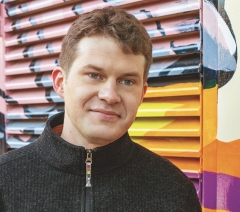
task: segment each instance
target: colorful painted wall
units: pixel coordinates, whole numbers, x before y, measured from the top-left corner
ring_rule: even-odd
[[[74,0],[69,1],[57,0],[45,0],[37,1],[21,0],[21,2],[14,0],[4,0],[4,19],[5,23],[3,29],[5,37],[4,43],[6,52],[5,57],[6,64],[3,71],[6,76],[5,85],[6,117],[6,143],[11,148],[18,148],[32,142],[41,134],[47,118],[64,109],[63,100],[52,90],[51,73],[52,69],[58,64],[58,55],[60,51],[61,39],[66,33],[71,23],[76,17],[97,7],[102,7],[110,5],[123,8],[133,15],[142,22],[152,39],[154,62],[150,69],[149,78],[149,89],[142,105],[138,113],[138,117],[129,132],[133,139],[155,152],[166,157],[179,167],[192,180],[201,200],[201,97],[201,85],[199,76],[201,43],[200,34],[200,4],[199,0],[166,0],[159,2],[159,0],[113,0],[109,1],[95,0],[84,1]]]
[[[21,0],[1,0],[1,32],[0,45],[4,46],[0,52],[1,65],[0,72],[0,154],[6,151],[4,143],[9,149],[22,147],[32,142],[41,134],[47,118],[64,109],[63,102],[52,89],[51,72],[53,68],[59,64],[58,57],[62,38],[66,33],[70,25],[76,17],[95,8],[111,5],[122,8],[131,13],[143,23],[152,40],[154,62],[150,69],[148,82],[149,88],[140,107],[135,121],[129,131],[133,140],[158,154],[167,158],[181,169],[193,182],[203,206],[204,211],[209,212],[215,211],[224,212],[229,211],[240,212],[240,204],[237,198],[240,194],[240,156],[239,152],[240,144],[240,132],[238,123],[240,119],[240,66],[237,60],[237,48],[240,42],[239,12],[240,4],[238,0],[108,0],[43,0],[39,1]]]
[[[2,37],[4,33],[3,32],[3,24],[2,11],[0,6],[0,155],[4,153],[6,150],[5,124],[5,114],[6,110],[5,97],[5,85],[4,87],[5,81],[5,77],[4,68],[5,64],[4,59],[4,46],[3,37]]]
[[[239,150],[240,146],[240,129],[239,125],[240,113],[240,66],[237,62],[237,58],[240,54],[239,48],[240,38],[240,30],[239,25],[240,15],[239,11],[240,5],[240,1],[230,0],[220,1],[203,1],[203,58],[204,74],[203,107],[203,202],[204,211],[208,212],[213,211],[229,211],[236,212],[240,211],[240,203],[239,199],[240,191],[240,154]]]

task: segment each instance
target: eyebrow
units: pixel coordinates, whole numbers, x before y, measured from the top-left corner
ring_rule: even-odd
[[[124,73],[123,76],[126,77],[135,77],[140,78],[140,74],[137,72],[127,72],[129,73]]]
[[[82,68],[93,69],[99,71],[103,71],[104,69],[100,67],[96,66],[92,64],[89,64],[85,66]]]
[[[82,68],[97,70],[95,71],[104,71],[105,69],[95,65],[91,64],[87,64],[87,65]],[[123,75],[121,76],[126,77],[134,77],[141,78],[140,74],[137,72],[126,72],[128,73],[123,73]]]

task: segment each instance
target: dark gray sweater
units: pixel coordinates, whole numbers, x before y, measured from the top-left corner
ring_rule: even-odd
[[[177,168],[168,161],[131,141],[127,133],[117,140],[110,144],[103,147],[95,148],[92,153],[91,183],[92,187],[86,187],[86,151],[83,147],[75,146],[65,141],[54,132],[52,128],[63,123],[63,114],[58,114],[47,122],[44,132],[37,141],[23,148],[9,152],[0,158],[0,211],[3,212],[55,212],[90,211],[104,212],[127,211],[147,211],[151,212],[155,211],[166,212],[199,212],[201,209],[194,186],[188,178]]]

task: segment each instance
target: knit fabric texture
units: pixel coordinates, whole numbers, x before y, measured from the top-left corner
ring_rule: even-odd
[[[132,141],[127,133],[117,140],[105,146],[96,148],[92,150],[92,162],[91,187],[86,187],[86,150],[82,147],[73,145],[64,140],[52,130],[53,128],[63,123],[63,113],[60,113],[48,120],[44,131],[38,140],[29,145],[19,149],[11,151],[0,157],[0,212],[62,212],[88,211],[105,212],[126,211],[137,212],[142,211],[159,212],[201,212],[201,207],[195,189],[192,183],[180,170],[167,160],[159,156],[137,144]]]

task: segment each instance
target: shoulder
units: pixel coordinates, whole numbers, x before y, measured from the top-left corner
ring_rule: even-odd
[[[158,199],[164,198],[168,202],[169,212],[174,206],[184,209],[178,211],[201,211],[200,205],[194,185],[188,177],[177,167],[167,159],[158,155],[143,147],[135,143],[135,149],[132,160],[134,170],[141,179],[146,179],[145,181],[141,180],[141,186],[144,187],[144,186],[155,195]]]
[[[155,153],[136,143],[134,143],[135,147],[135,153],[134,151],[135,157],[137,157],[142,161],[144,162],[145,161],[152,163],[154,163],[154,165],[163,166],[171,167],[175,169],[177,167],[170,162],[170,161],[163,157]]]
[[[0,187],[9,187],[10,185],[9,183],[14,181],[17,182],[20,178],[24,179],[32,173],[31,170],[38,164],[39,158],[37,153],[36,155],[35,146],[35,142],[33,143],[28,145],[24,147],[14,150],[10,151],[6,153],[0,157]]]
[[[35,149],[35,144],[33,143],[18,149],[10,151],[6,153],[0,157],[0,168],[5,165],[9,166],[9,164],[14,163],[18,163],[22,161],[22,160],[26,160],[26,157],[28,157],[32,155],[34,155]]]
[[[175,183],[180,181],[182,183],[191,184],[191,182],[187,176],[177,167],[171,162],[167,159],[147,149],[136,143],[135,144],[134,143],[135,147],[134,155],[135,159],[134,160],[139,164],[139,168],[145,170],[145,172],[152,173],[152,175],[157,177],[159,181],[162,178],[165,182],[168,181],[174,181]]]

